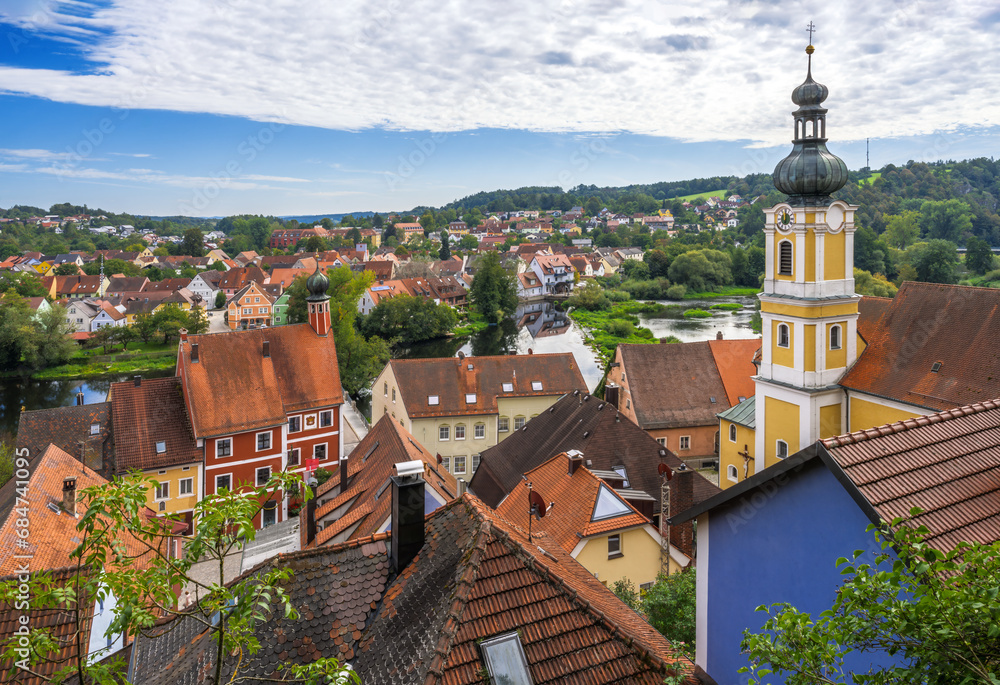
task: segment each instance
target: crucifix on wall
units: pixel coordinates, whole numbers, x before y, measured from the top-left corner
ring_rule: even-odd
[[[745,443],[743,451],[736,453],[744,458],[744,479],[748,478],[748,472],[749,464],[752,458],[748,450],[748,445]]]

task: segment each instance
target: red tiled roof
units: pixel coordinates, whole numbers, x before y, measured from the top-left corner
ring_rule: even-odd
[[[884,316],[891,308],[894,298],[888,298],[868,296],[863,296],[859,303],[859,317],[857,323],[857,331],[866,342],[873,340],[877,332],[881,327]]]
[[[708,343],[711,350],[730,404],[734,406],[745,399],[755,394],[755,384],[752,377],[756,375],[757,370],[753,363],[754,356],[760,345],[760,339],[738,340],[709,340]]]
[[[574,390],[587,391],[587,386],[572,353],[545,354],[399,360],[389,361],[409,418],[487,414],[497,412],[497,397],[559,396]],[[428,405],[428,394],[440,397],[437,405]],[[475,403],[466,403],[466,394],[476,394]],[[503,383],[512,383],[512,392],[503,392]],[[533,381],[542,383],[540,390],[533,390]]]
[[[869,329],[868,346],[839,383],[846,388],[933,410],[941,410],[1000,397],[1000,347],[996,344],[1000,333],[1000,290],[926,283],[905,282],[902,286],[878,325]]]
[[[540,520],[532,522],[532,536],[548,537],[567,552],[571,552],[583,537],[587,537],[648,524],[648,519],[622,499],[629,511],[621,516],[595,521],[592,518],[601,485],[614,492],[612,488],[581,464],[571,476],[568,472],[569,459],[566,453],[561,453],[523,474],[529,481],[521,480],[496,509],[497,514],[526,530],[529,524],[528,503],[528,481],[546,503],[555,502],[555,506]]]
[[[343,397],[333,336],[320,337],[306,323],[271,328],[191,336],[179,348],[179,373],[183,373],[188,404],[195,435],[201,437],[227,434],[284,424],[287,413],[342,404]],[[199,344],[199,362],[191,363],[190,356],[192,344]],[[262,352],[264,340],[269,342],[270,356],[265,358]]]
[[[1000,540],[1000,400],[992,400],[907,420],[822,441],[824,446],[883,520],[890,521],[897,517],[908,517],[911,509],[917,507],[925,510],[906,525],[925,526],[930,530],[929,543],[939,550],[950,551],[959,542],[993,543]]]
[[[203,457],[203,450],[197,446],[183,398],[180,377],[143,379],[138,387],[132,382],[115,383],[111,387],[111,410],[115,441],[116,470],[120,474],[137,468],[142,470],[201,461]],[[157,452],[158,442],[164,442],[164,452]]]
[[[248,267],[239,267],[237,266],[224,273],[218,284],[220,289],[227,289],[238,290],[251,282],[264,283],[266,279],[265,272],[256,266]]]
[[[454,476],[438,466],[436,457],[432,455],[389,415],[383,415],[354,449],[348,459],[348,487],[343,491],[340,482],[340,470],[317,489],[315,519],[318,521],[345,504],[351,503],[337,520],[329,522],[317,535],[316,544],[323,544],[346,531],[355,523],[366,518],[360,526],[350,534],[349,539],[372,535],[390,515],[391,497],[377,492],[394,473],[394,464],[407,461],[424,461],[424,481],[437,493],[443,503],[455,498],[458,491]],[[336,489],[334,496],[324,496]]]

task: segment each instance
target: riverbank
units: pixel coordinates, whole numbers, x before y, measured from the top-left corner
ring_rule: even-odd
[[[68,363],[36,371],[24,370],[17,370],[5,372],[0,376],[8,378],[28,378],[36,380],[81,380],[152,373],[161,373],[175,368],[177,349],[177,344],[147,343],[132,343],[130,350],[104,355],[100,349],[78,349]]]
[[[717,292],[711,291],[707,292],[691,293],[685,294],[683,300],[697,300],[712,299],[728,297],[751,297],[756,295],[760,292],[760,288],[754,287],[728,286]]]
[[[660,342],[650,329],[641,326],[638,314],[662,314],[672,309],[682,309],[684,305],[666,305],[656,302],[642,302],[631,301],[613,303],[608,309],[593,311],[575,307],[569,314],[570,318],[580,325],[586,334],[586,341],[598,355],[602,362],[606,363],[613,358],[616,347],[620,344],[652,344]],[[676,342],[678,339],[670,337],[667,341]]]

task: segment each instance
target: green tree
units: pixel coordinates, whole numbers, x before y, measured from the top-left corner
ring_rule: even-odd
[[[668,277],[670,263],[671,259],[661,250],[656,249],[645,252],[644,259],[649,268],[649,277],[655,279]]]
[[[132,326],[126,326],[117,326],[112,328],[112,340],[116,343],[121,344],[123,351],[127,351],[127,345],[137,339],[138,335]]]
[[[220,309],[224,307],[226,303],[226,295],[224,291],[218,290],[214,302],[214,306],[216,309]]]
[[[593,216],[597,215],[600,211],[602,207],[600,201],[597,197],[592,197],[587,200],[585,207],[585,211],[588,216]]]
[[[144,343],[148,344],[158,332],[157,324],[151,313],[140,313],[135,316],[135,322],[132,326],[137,336]]]
[[[200,334],[206,332],[209,327],[209,322],[204,307],[195,304],[187,313],[185,326],[189,334]]]
[[[643,261],[631,259],[626,259],[621,266],[621,270],[625,278],[639,280],[649,280],[651,276],[650,267]]]
[[[45,571],[0,583],[0,601],[13,605],[25,584],[32,599],[32,611],[60,609],[80,624],[96,598],[115,597],[107,635],[146,635],[148,640],[167,639],[147,634],[164,617],[193,622],[215,641],[214,665],[204,679],[214,685],[242,681],[248,674],[244,666],[262,647],[257,635],[276,620],[298,621],[299,613],[284,587],[294,574],[287,564],[227,582],[224,561],[255,539],[255,521],[268,503],[279,500],[284,492],[301,488],[307,500],[313,495],[297,475],[279,471],[261,488],[241,487],[206,496],[194,505],[194,533],[177,546],[177,537],[160,517],[147,516],[147,491],[159,485],[154,479],[132,476],[83,490],[80,501],[88,504],[77,525],[78,545],[73,554],[68,580],[56,581],[51,573]],[[65,645],[47,626],[31,630],[28,647],[31,670],[56,661],[54,682],[107,683],[124,682],[127,663],[121,658],[57,661]],[[288,665],[271,682],[360,682],[356,674],[341,667],[337,659],[321,658],[306,666]],[[182,587],[194,587],[202,600],[182,607],[176,590]],[[2,645],[2,659],[18,660],[19,636]],[[86,653],[85,632],[79,629],[69,640],[76,640],[76,653]]]
[[[204,237],[201,230],[197,227],[192,227],[185,230],[183,234],[183,239],[179,247],[180,254],[195,257],[201,257],[205,255],[204,244]]]
[[[12,288],[0,297],[0,370],[14,370],[21,364],[22,354],[26,339],[32,329],[32,313],[25,300]]]
[[[458,245],[460,249],[467,250],[476,250],[480,244],[474,235],[466,234],[461,237]]]
[[[88,348],[94,348],[101,347],[104,354],[108,354],[109,348],[113,348],[116,343],[113,333],[114,327],[108,326],[104,326],[93,332],[83,345]]]
[[[874,230],[866,226],[858,226],[855,232],[854,252],[855,266],[872,273],[886,273],[885,257],[886,253]]]
[[[359,321],[359,331],[368,336],[377,336],[385,340],[394,340],[405,345],[441,337],[449,333],[457,323],[457,315],[450,306],[435,304],[433,300],[405,295],[401,295],[380,302],[369,315]]]
[[[480,262],[470,290],[470,296],[473,303],[487,321],[497,323],[507,316],[513,313],[517,306],[517,287],[515,277],[501,265],[498,253],[491,251],[484,254]]]
[[[920,207],[920,224],[926,238],[945,240],[955,243],[962,242],[966,234],[972,231],[972,211],[968,204],[958,199],[950,199],[941,201],[926,201]]]
[[[912,210],[905,210],[897,215],[889,215],[885,216],[886,224],[886,229],[882,236],[887,245],[899,249],[905,249],[919,238],[920,232],[920,214]]]
[[[917,248],[913,263],[916,273],[917,280],[924,282],[942,283],[949,284],[955,283],[958,260],[957,246],[948,240],[931,240],[913,247]]]
[[[653,627],[675,645],[680,646],[686,651],[693,653],[695,644],[696,628],[695,605],[695,593],[696,571],[690,567],[679,572],[666,576],[660,576],[641,599],[641,611]]]
[[[25,272],[0,271],[0,295],[8,292],[12,290],[18,295],[22,297],[42,297],[48,294],[43,285],[40,277],[36,274]]]
[[[76,349],[76,344],[70,336],[75,330],[73,325],[68,322],[65,307],[54,303],[49,309],[36,313],[28,330],[22,348],[22,360],[29,367],[38,370],[67,363]]]
[[[58,276],[70,276],[77,275],[79,272],[78,264],[71,262],[61,264],[54,269],[52,273]]]
[[[313,235],[313,236],[308,237],[304,243],[304,252],[321,252],[326,250],[326,242],[322,237]]]
[[[750,684],[757,684],[772,675],[783,676],[787,683],[927,683],[935,685],[1000,682],[1000,611],[996,602],[1000,580],[1000,542],[988,545],[959,542],[952,550],[937,549],[926,526],[913,527],[897,517],[886,532],[869,525],[882,549],[869,564],[863,549],[836,561],[845,580],[837,589],[833,607],[815,617],[782,603],[757,608],[768,617],[759,633],[744,631],[743,649],[749,656]],[[865,672],[852,671],[844,662],[850,653],[881,652],[893,656],[894,665],[868,666]],[[914,508],[912,516],[922,512]]]
[[[443,261],[451,259],[451,252],[449,244],[449,235],[447,231],[442,230],[440,234],[441,240],[441,247],[438,252],[438,258]]]
[[[886,280],[884,276],[880,274],[873,275],[869,272],[854,268],[855,292],[860,295],[893,298],[898,291],[898,289],[894,284]]]
[[[685,252],[673,260],[669,269],[669,277],[672,282],[686,285],[689,289],[697,292],[704,291],[732,283],[732,261],[727,253],[709,249]]]
[[[967,249],[965,263],[967,268],[974,273],[982,275],[994,269],[995,259],[989,243],[981,238],[972,235],[968,240],[966,245]]]

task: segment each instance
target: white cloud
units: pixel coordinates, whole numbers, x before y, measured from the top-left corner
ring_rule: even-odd
[[[795,5],[735,0],[706,0],[683,7],[673,2],[573,0],[444,3],[428,0],[319,3],[305,0],[172,0],[118,0],[110,7],[80,16],[49,11],[43,29],[49,33],[65,27],[67,36],[98,35],[87,52],[98,67],[87,73],[0,66],[0,90],[89,105],[212,113],[343,130],[379,127],[396,130],[455,131],[485,127],[569,132],[628,131],[689,140],[749,140],[757,144],[785,144],[791,137],[789,93],[805,76],[805,24],[812,19],[819,27],[814,76],[831,87],[829,135],[838,140],[925,134],[962,125],[1000,124],[1000,61],[995,60],[994,31],[984,24],[998,20],[989,5],[941,0],[907,4],[813,0]]]

